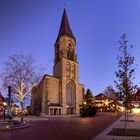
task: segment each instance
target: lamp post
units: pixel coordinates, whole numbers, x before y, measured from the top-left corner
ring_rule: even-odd
[[[69,115],[69,107],[70,106],[66,105],[67,111],[67,115]]]
[[[9,86],[8,87],[8,112],[9,122],[10,124],[12,120],[12,116],[11,105],[11,88],[13,87]]]

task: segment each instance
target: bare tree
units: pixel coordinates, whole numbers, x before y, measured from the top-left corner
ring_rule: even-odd
[[[133,93],[134,94],[136,90],[136,85],[133,84],[135,66],[133,65],[134,63],[134,58],[130,53],[130,49],[134,46],[128,47],[127,43],[129,42],[126,40],[126,36],[127,35],[123,34],[120,39],[119,44],[120,42],[120,46],[119,48],[120,54],[117,58],[118,62],[118,71],[115,72],[116,76],[118,79],[115,83],[118,90],[118,98],[122,101],[125,108],[125,132],[127,132],[126,126],[127,124],[127,110],[131,108],[130,107],[132,102]]]
[[[114,100],[116,100],[116,93],[112,86],[110,85],[111,86],[106,86],[108,87],[104,90],[103,94],[110,98]]]
[[[39,81],[41,76],[35,72],[33,64],[33,59],[30,55],[26,56],[22,55],[13,55],[8,58],[8,59],[5,63],[4,71],[1,75],[1,76],[3,83],[3,87],[5,88],[10,85],[12,88],[12,94],[15,100],[19,102],[20,102],[21,108],[21,120],[23,123],[23,118],[24,102],[26,101],[27,97],[27,96],[31,91],[32,87]]]

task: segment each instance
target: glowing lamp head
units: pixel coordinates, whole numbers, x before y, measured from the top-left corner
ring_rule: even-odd
[[[86,104],[86,102],[82,102],[84,103],[85,106]]]
[[[2,105],[7,106],[7,103],[5,102],[2,103],[4,104]]]

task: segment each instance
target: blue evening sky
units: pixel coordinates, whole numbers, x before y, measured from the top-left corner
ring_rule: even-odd
[[[114,73],[117,69],[117,62],[116,58],[118,54],[119,40],[120,36],[125,32],[130,43],[134,46],[132,53],[135,57],[135,62],[138,66],[135,72],[135,83],[140,85],[140,56],[139,58],[140,49],[140,0],[0,0],[0,73],[3,71],[4,63],[8,56],[14,54],[24,54],[26,55],[31,54],[35,61],[36,69],[45,68],[45,73],[52,74],[54,58],[54,44],[56,40],[58,33],[65,3],[65,5],[70,25],[77,42],[76,48],[78,57],[79,67],[79,78],[80,82],[84,84],[86,88],[90,88],[95,95],[103,91],[107,86],[112,85],[114,88],[115,73]]]

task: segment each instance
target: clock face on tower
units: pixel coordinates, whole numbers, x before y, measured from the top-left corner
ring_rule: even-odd
[[[68,48],[71,52],[73,49],[72,45],[69,41]]]

